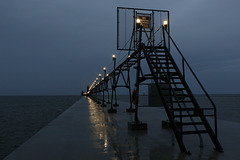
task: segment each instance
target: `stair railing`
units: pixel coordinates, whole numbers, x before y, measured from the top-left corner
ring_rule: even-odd
[[[193,70],[190,66],[189,64],[176,44],[172,38],[169,33],[166,29],[166,28],[162,26],[164,31],[167,33],[168,38],[173,44],[177,50],[180,55],[182,59],[182,69],[183,79],[185,80],[186,73],[185,72],[185,66],[187,66],[187,67],[191,72],[194,77],[198,83],[200,87],[204,93],[207,97],[211,104],[214,110],[214,118],[215,134],[217,138],[217,117],[216,106],[215,104],[205,89],[196,75]]]

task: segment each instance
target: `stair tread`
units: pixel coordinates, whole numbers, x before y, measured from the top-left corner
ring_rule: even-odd
[[[195,114],[187,115],[189,114],[185,115],[186,114],[182,115],[174,115],[174,117],[198,117],[200,116]]]
[[[195,108],[180,108],[182,109],[178,108],[171,108],[168,110],[177,111],[181,110],[185,111],[188,110],[186,111],[191,110],[195,110]]]
[[[174,103],[179,103],[177,102],[182,103],[192,103],[192,101],[188,100],[179,100],[177,101],[171,101]]]
[[[189,95],[187,94],[176,94],[175,92],[175,95],[165,95],[163,96],[172,97],[176,97],[174,96],[179,97],[189,97]]]
[[[208,133],[208,131],[206,130],[199,130],[197,131],[183,131],[182,134],[197,134]]]
[[[203,122],[185,122],[183,123],[181,124],[183,125],[203,125]]]

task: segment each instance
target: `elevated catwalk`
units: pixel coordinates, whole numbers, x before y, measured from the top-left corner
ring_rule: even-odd
[[[134,117],[133,113],[126,113],[126,109],[129,104],[121,101],[119,101],[119,106],[117,114],[109,114],[106,107],[104,108],[89,98],[83,96],[79,101],[72,106],[21,146],[5,158],[5,160],[51,160],[55,159],[59,160],[102,159],[157,159],[200,159],[217,159],[221,160],[230,159],[238,159],[240,156],[239,148],[237,147],[240,142],[240,127],[239,123],[235,123],[219,120],[219,139],[224,147],[224,153],[219,153],[212,149],[212,143],[208,136],[203,136],[204,141],[203,148],[197,147],[196,146],[199,142],[198,138],[194,137],[198,135],[189,135],[185,142],[186,146],[191,149],[192,156],[180,152],[174,135],[170,129],[161,129],[161,121],[166,119],[167,117],[164,110],[160,108],[139,108],[139,113],[148,113],[146,114],[140,114],[140,119],[147,123],[148,123],[148,132],[133,132],[127,129],[127,122],[131,121]],[[194,143],[188,143],[191,141],[197,141]],[[210,117],[208,121],[213,121]]]

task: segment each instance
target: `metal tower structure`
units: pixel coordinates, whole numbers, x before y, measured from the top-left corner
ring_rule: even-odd
[[[132,103],[133,102],[131,92],[130,69],[135,68],[136,77],[134,87],[136,91],[135,97],[138,97],[140,85],[144,82],[149,81],[153,81],[158,92],[176,139],[178,143],[179,147],[182,152],[188,153],[184,143],[184,136],[192,134],[198,134],[201,140],[201,134],[208,134],[215,146],[215,150],[222,152],[223,148],[218,140],[217,133],[217,117],[216,106],[201,83],[173,39],[170,35],[169,11],[117,7],[117,49],[126,51],[128,55],[124,61],[119,65],[115,67],[116,57],[113,55],[114,65],[114,69],[108,74],[105,73],[104,79],[95,80],[89,89],[88,95],[99,102],[101,100],[104,105],[104,92],[112,91],[111,102],[109,113],[116,113],[116,109],[113,109],[114,95],[116,105],[116,87],[124,87],[128,89],[130,99],[130,107],[126,110],[135,112],[135,124],[141,123],[138,118],[138,99],[135,99],[135,108],[133,108]],[[201,106],[195,97],[187,81],[188,75],[192,75],[192,76],[196,83],[208,99],[210,106]],[[215,123],[211,125],[208,121],[207,117],[213,117]],[[119,79],[122,78],[123,84],[119,84]],[[99,95],[99,92],[103,94],[102,99]],[[147,67],[142,66],[145,63]]]

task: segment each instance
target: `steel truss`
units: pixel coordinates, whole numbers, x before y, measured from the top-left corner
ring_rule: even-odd
[[[161,43],[154,43],[153,39],[148,35],[152,35],[152,33],[149,34],[143,26],[144,25],[139,25],[136,29],[132,35],[137,34],[137,38],[132,36],[132,41],[137,41],[136,48],[121,64],[116,67],[114,62],[114,69],[109,75],[104,77],[104,80],[95,83],[90,88],[88,95],[97,101],[102,101],[104,104],[104,92],[112,91],[111,98],[111,105],[109,110],[113,110],[113,100],[117,105],[117,97],[116,88],[121,87],[127,88],[129,92],[129,98],[130,104],[129,109],[135,112],[135,123],[139,123],[138,114],[138,101],[135,105],[135,109],[133,109],[132,104],[130,73],[130,69],[135,65],[136,73],[135,89],[139,95],[139,88],[140,84],[149,79],[153,80],[160,96],[165,110],[171,125],[180,149],[182,152],[189,153],[186,148],[184,142],[183,135],[198,134],[201,141],[201,134],[208,134],[210,137],[214,145],[216,150],[222,152],[223,148],[218,140],[217,133],[217,116],[216,107],[214,103],[195,74],[172,38],[169,33],[169,26],[160,25],[158,32],[162,32],[162,39]],[[198,84],[205,94],[211,104],[211,107],[205,108],[200,106],[197,101],[185,79],[186,77],[186,69],[190,70],[190,72],[196,80]],[[170,42],[172,43],[174,48],[178,51],[182,61],[182,69],[181,71],[170,52]],[[145,60],[149,68],[149,73],[144,73],[141,66],[141,60]],[[210,116],[215,118],[214,130],[213,130],[206,117]],[[147,43],[142,41],[143,34],[147,37]],[[124,83],[119,85],[119,79],[122,79]],[[103,94],[103,99],[99,98],[99,93]],[[212,111],[210,115],[208,111]],[[111,85],[111,88],[107,87]]]

